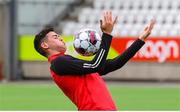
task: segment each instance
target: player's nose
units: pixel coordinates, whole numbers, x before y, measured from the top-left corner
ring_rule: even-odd
[[[59,40],[62,41],[63,41],[62,37],[59,37]]]
[[[65,43],[62,37],[60,37],[59,40],[65,44]]]

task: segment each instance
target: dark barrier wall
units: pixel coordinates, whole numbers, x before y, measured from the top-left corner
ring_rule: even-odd
[[[3,62],[4,58],[3,60],[4,54],[3,52],[4,48],[4,9],[3,4],[0,3],[0,79],[1,81],[2,77],[3,72],[2,74],[3,69],[2,71],[3,66]]]

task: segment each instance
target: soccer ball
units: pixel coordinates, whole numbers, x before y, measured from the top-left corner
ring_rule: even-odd
[[[85,56],[91,56],[95,54],[96,54],[100,47],[101,42],[101,38],[99,34],[94,30],[92,29],[87,28],[85,29],[81,29],[74,37],[73,45],[75,49],[80,55]]]

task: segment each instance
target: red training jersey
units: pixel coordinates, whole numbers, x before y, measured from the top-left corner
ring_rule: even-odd
[[[73,57],[69,55],[66,55],[63,53],[56,54],[49,57],[48,60],[51,64],[50,69],[51,75],[53,79],[58,86],[69,99],[77,106],[78,110],[116,110],[116,107],[101,76],[118,69],[122,67],[129,59],[133,57],[138,50],[144,45],[144,42],[138,38],[125,52],[113,59],[106,59],[108,53],[112,38],[112,36],[107,34],[103,33],[102,38],[102,40],[100,48],[93,59],[91,61],[81,60]]]

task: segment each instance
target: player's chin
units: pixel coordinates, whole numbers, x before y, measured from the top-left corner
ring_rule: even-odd
[[[64,43],[64,47],[63,47],[66,52],[67,48],[67,47]]]
[[[65,46],[61,47],[60,51],[66,52],[67,48],[68,47]]]
[[[66,49],[65,47],[64,52],[66,52],[67,48]]]

